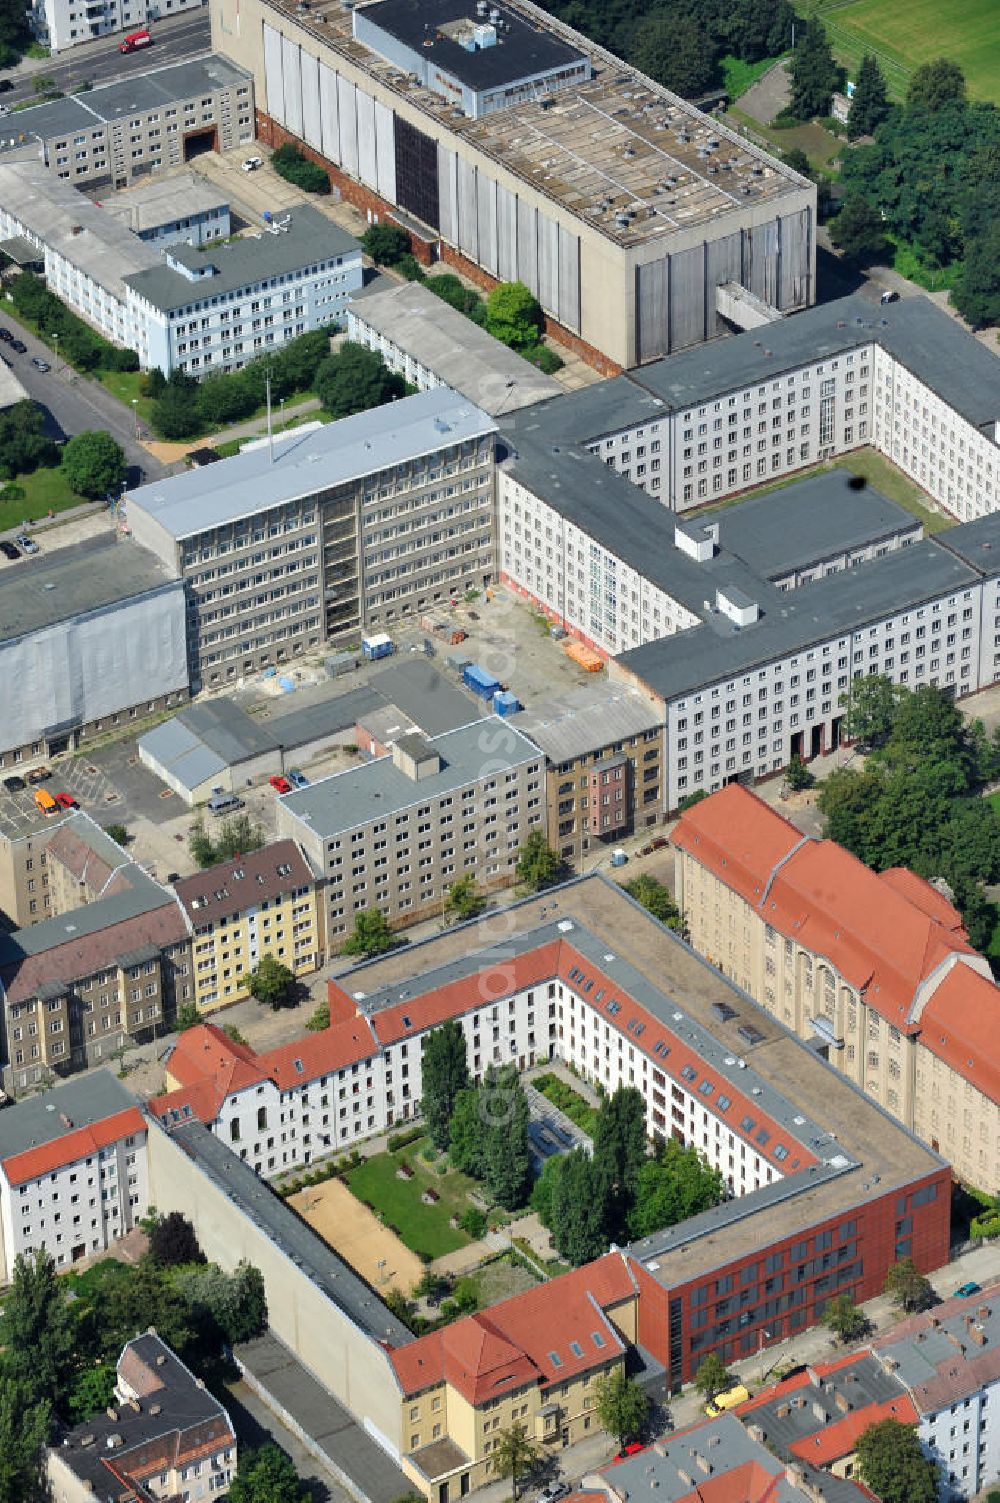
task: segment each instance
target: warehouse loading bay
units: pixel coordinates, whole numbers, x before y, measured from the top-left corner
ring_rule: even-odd
[[[281,716],[339,697],[374,681],[389,664],[418,659],[431,664],[453,690],[467,697],[470,717],[490,713],[489,701],[476,698],[462,686],[461,662],[477,663],[513,692],[527,710],[569,694],[592,691],[597,698],[607,691],[606,669],[590,674],[567,656],[562,643],[551,636],[548,623],[510,590],[500,588],[472,600],[435,607],[434,616],[442,630],[428,630],[415,619],[392,629],[393,657],[368,663],[356,652],[357,667],[331,678],[326,666],[330,653],[287,664],[283,677],[296,687],[284,691],[278,676],[256,676],[228,694],[235,704],[273,732]],[[129,851],[161,881],[196,870],[188,849],[188,835],[198,814],[139,762],[137,740],[148,727],[140,726],[135,733],[53,761],[46,788],[71,794],[101,825],[124,824],[130,835]],[[357,764],[354,736],[349,732],[308,760],[285,759],[313,781]],[[25,834],[44,823],[28,790],[13,794],[0,787],[0,835]],[[265,779],[237,790],[249,814],[270,840],[275,834],[275,792]],[[466,632],[465,640],[453,644],[448,637]]]

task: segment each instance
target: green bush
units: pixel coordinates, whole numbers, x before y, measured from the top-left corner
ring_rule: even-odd
[[[459,1220],[459,1226],[472,1240],[478,1240],[484,1235],[487,1227],[487,1217],[481,1210],[471,1205],[462,1215]]]
[[[271,164],[280,177],[307,192],[321,195],[330,193],[330,183],[329,176],[323,168],[308,158],[296,147],[290,144],[285,144],[272,153]]]
[[[16,311],[37,327],[42,336],[52,343],[57,335],[59,354],[79,370],[136,370],[140,367],[136,351],[120,349],[98,334],[67,308],[65,304],[48,289],[40,279],[29,273],[21,273],[10,283],[8,291]]]
[[[422,1125],[417,1125],[389,1135],[387,1139],[387,1148],[389,1152],[395,1152],[412,1144],[424,1135],[425,1130]]]
[[[546,374],[553,374],[564,367],[564,362],[560,356],[548,346],[539,344],[523,352],[525,358]]]
[[[970,1225],[970,1234],[973,1240],[991,1240],[1000,1236],[1000,1212],[995,1211],[986,1215],[974,1217]]]
[[[395,268],[407,281],[422,282],[426,280],[426,274],[422,266],[412,254],[406,254],[396,263]]]

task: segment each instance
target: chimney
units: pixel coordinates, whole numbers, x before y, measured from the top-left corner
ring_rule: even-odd
[[[161,1413],[161,1404],[153,1404],[150,1408],[150,1415],[155,1416]]]
[[[693,1455],[693,1459],[696,1466],[707,1476],[711,1475],[713,1471],[713,1467],[707,1458],[699,1452],[695,1451]]]

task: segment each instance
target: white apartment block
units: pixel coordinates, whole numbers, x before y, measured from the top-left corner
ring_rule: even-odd
[[[494,488],[494,423],[487,414],[443,387],[319,427],[306,435],[292,433],[253,449],[205,469],[195,469],[138,490],[130,497],[129,518],[135,539],[160,557],[187,588],[189,662],[194,681],[214,687],[329,642],[356,641],[363,630],[388,627],[469,589],[486,587],[495,577]]]
[[[203,6],[207,0],[34,0],[26,15],[35,38],[56,53],[117,32],[129,32],[148,27],[150,23],[167,16]]]
[[[327,943],[333,946],[352,929],[356,912],[377,907],[393,925],[407,925],[442,912],[450,883],[470,875],[485,890],[512,884],[520,844],[533,829],[546,827],[544,756],[530,740],[498,717],[488,717],[430,739],[412,733],[398,737],[388,755],[329,777],[277,800],[278,833],[298,841],[315,871],[323,875]]]
[[[134,1099],[107,1070],[101,1070],[14,1105],[0,1116],[0,1277],[9,1281],[17,1255],[44,1248],[60,1268],[104,1250],[129,1231],[149,1208],[145,1121]]]

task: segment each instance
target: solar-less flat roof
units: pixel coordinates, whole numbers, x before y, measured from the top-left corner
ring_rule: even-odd
[[[583,61],[583,54],[551,33],[528,25],[512,8],[491,3],[490,9],[498,12],[502,22],[494,45],[467,47],[451,33],[455,23],[490,25],[490,17],[476,15],[475,0],[376,0],[360,13],[367,25],[377,27],[426,58],[435,70],[449,74],[475,91],[495,89],[518,80]]]
[[[134,543],[99,537],[47,553],[0,572],[0,646],[32,634],[45,627],[151,591],[183,589],[156,557]]]
[[[443,386],[321,426],[298,438],[294,429],[274,444],[273,461],[266,445],[212,465],[163,479],[130,493],[129,510],[145,512],[176,540],[190,537],[296,499],[493,432],[494,424],[488,414]]]

